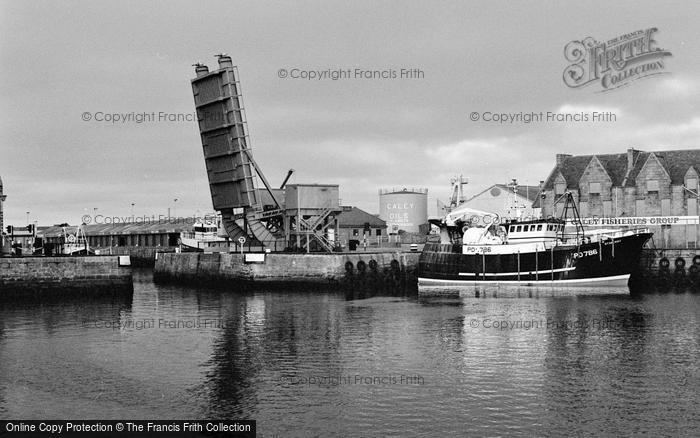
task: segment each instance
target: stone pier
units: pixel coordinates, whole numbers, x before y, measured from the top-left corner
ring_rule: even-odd
[[[254,284],[277,285],[323,285],[344,284],[389,287],[415,286],[419,254],[401,252],[362,253],[303,254],[246,254],[224,253],[158,253],[154,270],[154,278],[159,281],[165,280],[215,284],[234,288]]]
[[[133,288],[131,268],[128,264],[128,258],[122,258],[120,263],[120,256],[92,256],[74,257],[0,257],[0,301],[20,297],[35,297],[43,300],[56,295],[72,294],[107,295],[119,293],[133,293]]]

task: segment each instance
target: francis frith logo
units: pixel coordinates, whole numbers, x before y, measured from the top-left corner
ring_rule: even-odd
[[[667,73],[664,57],[673,55],[669,51],[660,48],[654,38],[657,28],[650,28],[622,35],[604,42],[600,42],[590,37],[568,43],[565,47],[564,53],[567,61],[572,63],[565,68],[563,75],[564,82],[568,87],[577,88],[597,83],[601,88],[600,92],[606,92],[626,86],[636,80],[655,75]]]

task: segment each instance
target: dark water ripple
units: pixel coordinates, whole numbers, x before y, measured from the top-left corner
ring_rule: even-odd
[[[248,418],[258,420],[259,436],[396,436],[629,435],[692,436],[700,429],[700,294],[689,292],[663,293],[633,296],[545,296],[505,298],[487,292],[481,298],[427,299],[414,296],[376,296],[360,299],[339,291],[239,292],[153,284],[148,271],[138,271],[133,300],[98,300],[43,304],[0,304],[0,417],[50,419],[75,418]],[[172,327],[167,324],[199,322],[197,327]]]

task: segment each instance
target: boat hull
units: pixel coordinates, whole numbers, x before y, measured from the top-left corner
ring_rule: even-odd
[[[630,274],[623,274],[623,275],[593,278],[573,279],[557,280],[513,281],[491,280],[451,280],[435,279],[418,277],[418,287],[439,287],[443,288],[479,286],[518,286],[545,287],[610,287],[615,288],[624,287],[628,285]]]
[[[651,233],[640,233],[579,245],[559,245],[546,249],[541,246],[539,250],[519,252],[517,245],[487,246],[469,247],[472,253],[463,254],[463,245],[426,244],[419,261],[418,283],[419,287],[467,287],[483,285],[501,285],[547,287],[613,287],[626,286],[632,273],[636,270],[643,245],[651,237]]]

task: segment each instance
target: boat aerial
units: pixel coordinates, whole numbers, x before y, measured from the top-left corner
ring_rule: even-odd
[[[458,206],[440,220],[431,222],[440,227],[440,243],[426,243],[419,260],[418,279],[419,289],[430,287],[456,288],[483,285],[543,286],[572,287],[608,286],[613,287],[627,286],[631,274],[637,266],[642,248],[653,234],[647,229],[584,230],[571,192],[566,192],[556,201],[564,203],[561,218],[553,218],[523,220],[519,218],[503,219],[494,214]]]

